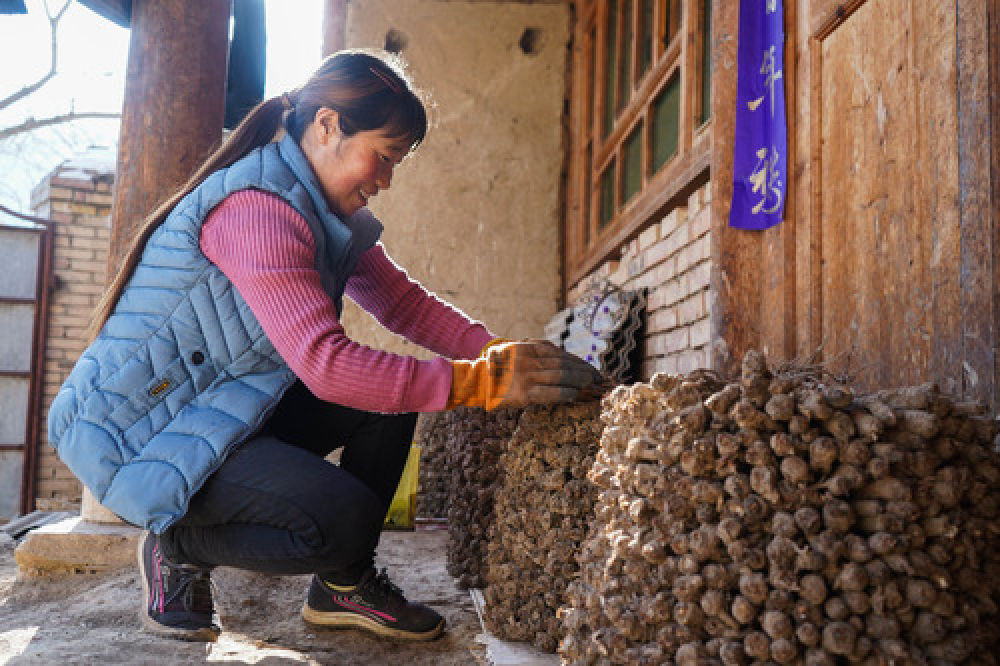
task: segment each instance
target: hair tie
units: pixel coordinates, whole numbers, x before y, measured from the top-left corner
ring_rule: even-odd
[[[294,106],[287,92],[280,95],[282,105],[285,110],[290,110],[294,108]]]
[[[368,67],[371,72],[381,80],[390,90],[396,94],[401,94],[402,92],[397,82],[394,81],[389,75],[373,66]]]

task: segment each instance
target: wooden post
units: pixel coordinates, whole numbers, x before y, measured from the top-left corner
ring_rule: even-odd
[[[231,0],[133,0],[132,5],[131,34],[121,126],[109,258],[109,280],[116,274],[122,256],[143,220],[157,205],[187,179],[221,137],[224,115]]]
[[[711,254],[713,269],[711,288],[715,295],[710,311],[712,331],[712,367],[726,374],[738,374],[742,357],[746,351],[759,345],[760,296],[757,271],[761,261],[761,233],[729,228],[728,221],[733,188],[733,145],[737,80],[737,57],[739,2],[712,2],[714,13],[712,19],[712,62],[711,113],[713,129],[711,174],[712,188],[712,227]]]
[[[323,27],[323,38],[322,53],[324,57],[345,48],[346,42],[346,24],[347,0],[325,0]]]

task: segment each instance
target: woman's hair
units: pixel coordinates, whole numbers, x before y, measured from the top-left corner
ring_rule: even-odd
[[[347,136],[366,130],[383,130],[388,137],[405,140],[414,149],[425,137],[428,122],[424,105],[405,73],[401,59],[391,54],[360,50],[344,50],[328,56],[302,86],[259,103],[192,174],[186,183],[164,201],[145,219],[113,280],[97,305],[87,333],[87,340],[92,341],[108,319],[141,257],[147,241],[176,205],[215,171],[228,167],[254,150],[271,142],[281,127],[287,110],[286,130],[298,141],[313,119],[318,109],[325,107],[338,111],[340,130]]]

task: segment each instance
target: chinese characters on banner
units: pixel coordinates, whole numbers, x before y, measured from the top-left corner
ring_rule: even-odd
[[[739,23],[737,103],[734,140],[734,185],[729,224],[743,229],[760,230],[773,226],[782,221],[787,181],[787,139],[783,69],[784,55],[783,0],[740,0]]]

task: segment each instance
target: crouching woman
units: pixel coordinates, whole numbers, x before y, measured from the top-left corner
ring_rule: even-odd
[[[491,331],[426,290],[393,261],[379,239],[383,225],[365,207],[371,198],[390,187],[394,168],[421,142],[427,129],[426,110],[399,65],[387,57],[349,50],[330,56],[300,88],[260,103],[183,187],[148,217],[97,312],[94,336],[50,407],[48,436],[60,456],[100,502],[127,521],[146,529],[137,555],[145,594],[140,618],[147,630],[186,640],[213,640],[218,634],[210,587],[211,569],[221,565],[277,574],[314,574],[301,614],[313,625],[362,628],[389,638],[432,639],[442,632],[445,620],[430,607],[410,601],[373,562],[383,522],[410,448],[417,414],[465,406],[499,407],[574,400],[590,395],[601,379],[589,365],[543,341],[500,341]],[[438,354],[428,361],[381,351],[353,342],[339,321],[345,294],[388,329]],[[342,446],[339,466],[324,458]]]

